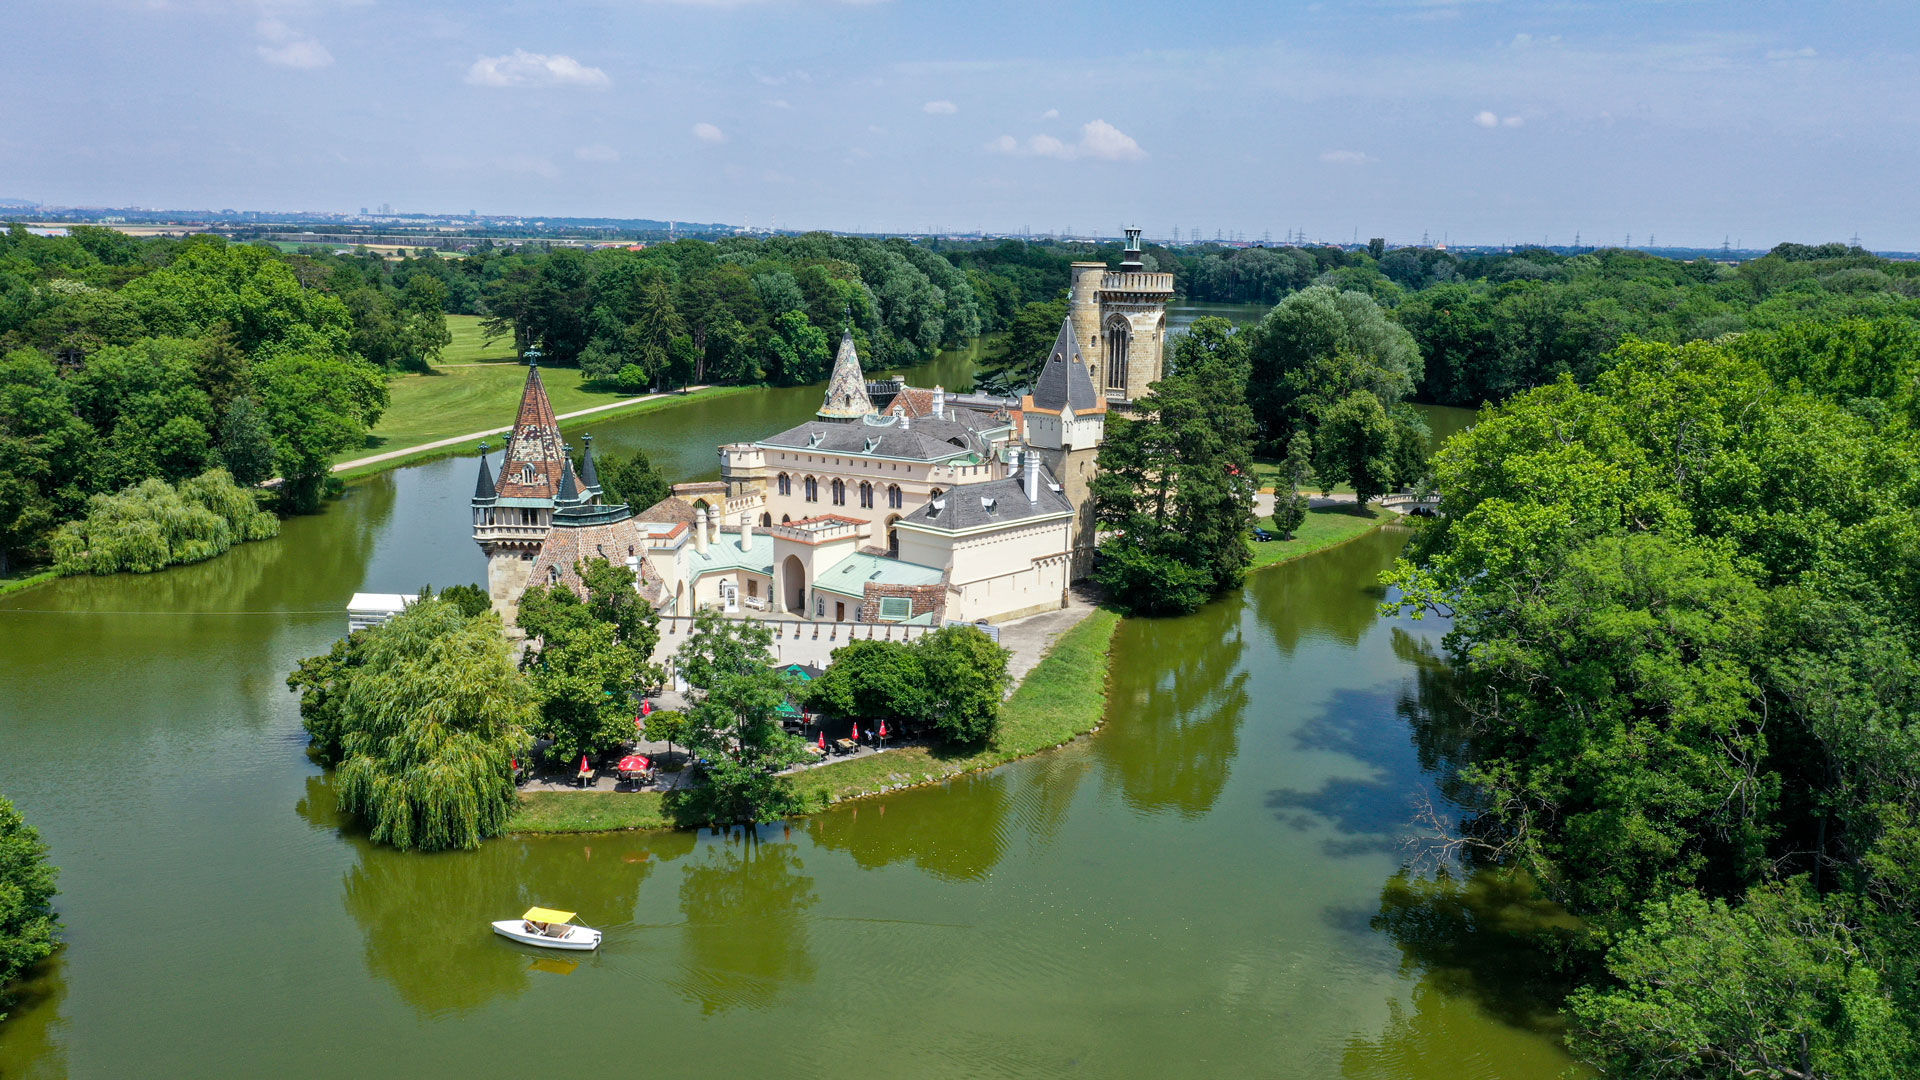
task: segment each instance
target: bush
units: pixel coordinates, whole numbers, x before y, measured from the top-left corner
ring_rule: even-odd
[[[154,478],[117,493],[92,496],[85,518],[66,524],[54,534],[52,545],[57,570],[63,574],[147,573],[172,565],[206,560],[227,550],[234,543],[277,536],[278,521],[260,509],[252,491],[238,487],[224,470],[215,469],[174,486]]]
[[[47,847],[7,799],[0,797],[0,988],[52,953],[57,925],[51,907],[56,870],[45,862]]]

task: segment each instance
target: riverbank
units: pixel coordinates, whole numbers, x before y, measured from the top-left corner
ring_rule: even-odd
[[[1394,512],[1375,506],[1359,507],[1349,502],[1311,508],[1291,540],[1263,542],[1248,540],[1254,558],[1248,570],[1259,570],[1282,564],[1350,541],[1398,517]],[[1261,519],[1263,528],[1271,529],[1271,519]]]
[[[795,788],[806,802],[823,808],[837,802],[950,779],[958,775],[995,767],[1060,745],[1098,728],[1104,720],[1107,700],[1108,654],[1121,617],[1101,608],[1061,636],[1006,703],[996,740],[977,751],[959,753],[915,745],[804,770],[795,776]],[[675,828],[659,793],[567,792],[525,792],[507,830],[516,833],[576,833]]]
[[[367,458],[344,461],[334,465],[334,475],[343,480],[354,480],[400,467],[423,464],[448,457],[477,454],[480,442],[488,442],[498,448],[499,440],[510,427],[498,427],[486,431],[446,437]],[[556,418],[562,431],[608,420],[630,417],[695,401],[703,401],[764,389],[759,386],[706,386],[685,391],[646,396],[563,414]],[[511,415],[513,407],[509,404],[503,415]]]
[[[51,581],[59,576],[55,570],[43,569],[14,574],[0,579],[0,595],[4,595]]]

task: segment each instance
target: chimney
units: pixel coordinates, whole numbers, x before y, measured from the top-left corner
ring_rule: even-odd
[[[719,508],[708,508],[709,542],[717,545],[720,541],[721,512]]]
[[[694,533],[694,545],[696,553],[705,554],[708,546],[708,524],[706,507],[697,508],[693,525]]]
[[[1030,503],[1037,502],[1040,482],[1039,472],[1040,468],[1039,454],[1030,450],[1025,453],[1023,486]]]
[[[944,388],[936,383],[932,395],[932,407],[933,415],[937,418],[944,418],[945,398]]]
[[[911,416],[904,410],[899,414],[900,418],[900,426],[903,431],[910,429]]]
[[[750,511],[743,510],[740,521],[739,548],[742,552],[747,552],[750,548],[752,532],[751,515]]]

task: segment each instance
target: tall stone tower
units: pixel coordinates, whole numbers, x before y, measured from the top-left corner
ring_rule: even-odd
[[[1107,412],[1107,400],[1098,390],[1076,338],[1075,322],[1071,314],[1064,322],[1030,393],[1021,401],[1022,437],[1029,453],[1037,453],[1076,509],[1071,535],[1072,555],[1070,580],[1080,580],[1090,573],[1096,533],[1091,488]]]
[[[473,504],[473,538],[488,560],[488,589],[497,609],[506,609],[524,589],[537,551],[550,528],[563,474],[570,472],[554,414],[537,367],[530,365],[515,425],[509,435],[497,479],[492,474],[483,445]]]
[[[1140,243],[1140,228],[1127,228],[1123,260],[1118,270],[1110,270],[1101,262],[1075,262],[1071,268],[1070,313],[1074,336],[1087,360],[1087,366],[1104,399],[1118,411],[1130,411],[1131,406],[1162,373],[1165,338],[1165,307],[1173,292],[1173,274],[1146,271]]]

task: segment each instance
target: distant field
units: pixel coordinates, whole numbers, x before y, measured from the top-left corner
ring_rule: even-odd
[[[446,323],[452,335],[452,341],[443,352],[440,363],[445,364],[485,362],[509,362],[517,360],[511,337],[498,338],[487,344],[480,327],[481,317],[470,315],[446,315]]]

